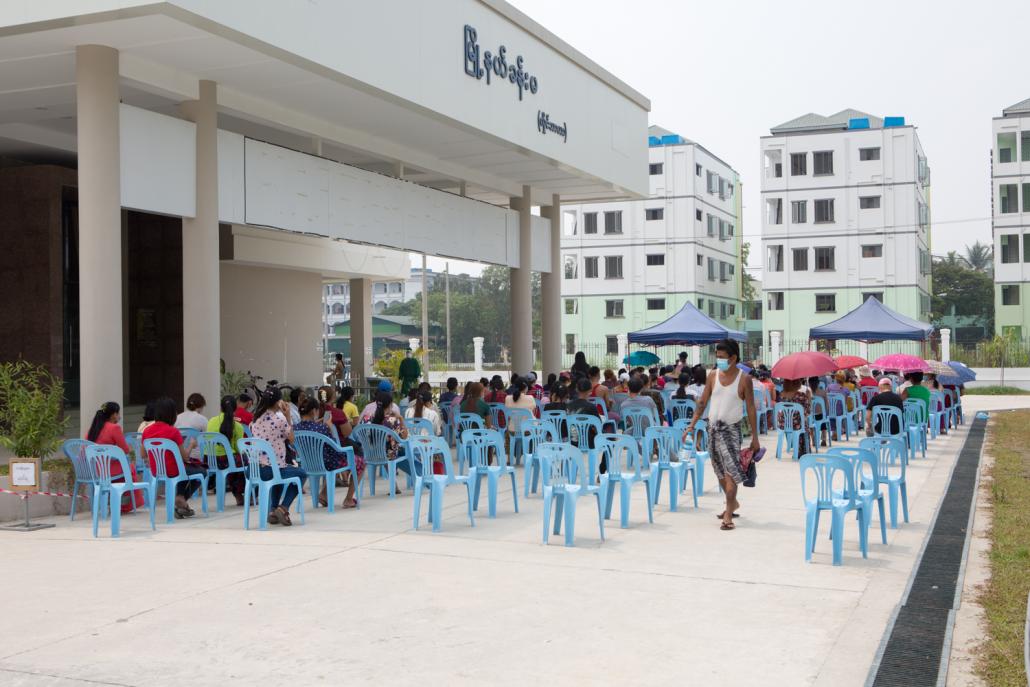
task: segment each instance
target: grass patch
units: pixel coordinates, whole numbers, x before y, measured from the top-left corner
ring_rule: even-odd
[[[965,395],[1030,395],[1030,391],[1016,387],[1008,386],[996,386],[987,386],[971,388],[967,387],[964,392]]]
[[[1026,687],[1023,654],[1027,595],[1030,588],[1030,456],[1026,449],[1030,442],[1030,410],[992,414],[989,451],[994,458],[993,477],[990,499],[993,512],[990,559],[991,576],[980,599],[987,617],[988,634],[977,670],[989,685],[1001,687]]]

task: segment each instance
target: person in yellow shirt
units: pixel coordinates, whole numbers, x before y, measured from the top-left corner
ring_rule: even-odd
[[[236,396],[228,395],[222,398],[220,404],[221,413],[211,418],[207,424],[207,431],[221,433],[229,442],[233,453],[232,460],[236,466],[242,465],[242,461],[238,456],[237,442],[245,436],[244,427],[242,423],[234,417],[236,406]],[[243,493],[246,480],[245,473],[237,472],[227,475],[226,487],[233,493],[238,506],[244,505]],[[215,448],[217,465],[221,469],[225,469],[229,463],[224,450],[219,444]]]
[[[360,413],[358,407],[353,402],[353,398],[355,394],[353,387],[347,386],[341,390],[337,400],[337,406],[345,415],[352,425],[356,425],[358,421]]]

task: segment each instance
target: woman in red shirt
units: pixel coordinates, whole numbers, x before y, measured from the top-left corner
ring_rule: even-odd
[[[119,447],[128,457],[132,455],[132,450],[126,442],[123,431],[119,423],[120,419],[120,405],[115,402],[105,402],[95,414],[93,420],[85,438],[93,443],[101,445],[111,445]],[[145,503],[143,493],[138,490],[131,493],[137,507],[142,507]],[[114,462],[111,466],[112,477],[121,476],[122,472],[120,464]],[[130,457],[129,464],[132,478],[135,482],[137,478],[134,463]],[[121,509],[123,513],[131,510],[132,506],[127,502],[122,505]]]
[[[177,415],[176,403],[170,398],[163,397],[154,402],[155,414],[155,422],[146,428],[142,435],[143,442],[150,439],[170,439],[179,449],[180,457],[188,456],[195,443],[193,440],[185,441],[181,433],[173,426]],[[180,519],[194,515],[193,509],[189,507],[188,500],[200,485],[195,480],[185,480],[176,484],[175,517]],[[164,452],[166,472],[171,477],[178,476],[178,467],[175,458],[168,452]],[[206,474],[207,468],[199,465],[184,464],[184,470],[187,475]],[[150,470],[156,471],[156,464],[153,455],[149,455]]]

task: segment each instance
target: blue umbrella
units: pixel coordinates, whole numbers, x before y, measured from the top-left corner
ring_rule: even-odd
[[[975,372],[963,363],[955,361],[949,361],[947,364],[955,370],[956,374],[955,376],[960,380],[959,383],[964,384],[967,382],[976,380],[977,376]]]
[[[628,365],[633,366],[639,366],[646,367],[656,365],[660,362],[660,358],[655,354],[649,351],[641,350],[637,350],[627,356],[623,362]]]

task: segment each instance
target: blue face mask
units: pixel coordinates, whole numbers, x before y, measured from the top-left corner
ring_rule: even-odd
[[[719,371],[726,371],[729,367],[729,363],[728,359],[724,359],[716,358],[716,365]]]

